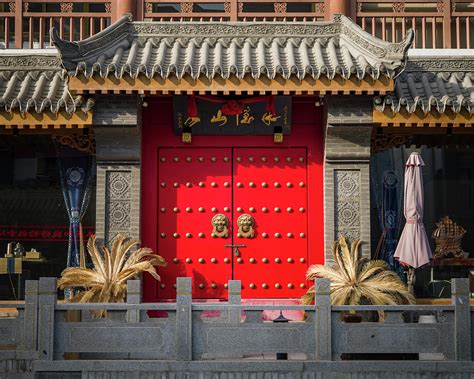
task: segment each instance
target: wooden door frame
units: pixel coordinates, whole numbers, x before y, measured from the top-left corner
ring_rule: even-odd
[[[290,136],[286,136],[281,144],[274,144],[272,136],[193,136],[192,143],[184,144],[179,136],[175,135],[173,125],[172,96],[150,98],[146,100],[148,106],[143,109],[142,125],[141,194],[141,237],[142,245],[157,251],[158,237],[156,229],[158,218],[158,204],[157,200],[158,186],[158,148],[203,147],[256,147],[307,147],[308,201],[308,264],[324,263],[324,187],[323,183],[324,133],[323,113],[322,108],[315,107],[315,99],[311,97],[293,97],[292,131]],[[156,301],[158,282],[145,278],[143,291],[144,301]]]

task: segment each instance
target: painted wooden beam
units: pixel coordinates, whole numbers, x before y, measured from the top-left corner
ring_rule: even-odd
[[[56,114],[49,111],[46,111],[42,113],[28,112],[23,114],[17,111],[11,112],[0,112],[0,127],[7,129],[17,128],[20,129],[70,129],[87,127],[92,125],[92,111],[86,112],[80,111],[70,114],[64,111],[59,112]]]
[[[134,93],[150,95],[157,94],[190,94],[194,93],[203,94],[267,94],[294,94],[298,95],[307,94],[383,94],[394,90],[394,80],[382,76],[378,81],[368,77],[362,80],[355,78],[347,80],[338,75],[332,80],[325,77],[315,79],[308,77],[302,80],[295,77],[288,79],[278,76],[273,80],[263,77],[257,79],[247,76],[241,79],[234,76],[227,79],[217,77],[211,80],[202,75],[197,81],[186,75],[182,80],[175,77],[170,77],[166,79],[159,77],[148,78],[142,74],[135,79],[125,76],[120,79],[111,76],[104,78],[95,75],[90,78],[82,76],[70,78],[69,85],[70,91],[77,94],[96,93],[120,93],[127,94]]]
[[[422,127],[426,126],[431,127],[446,127],[450,126],[455,127],[462,127],[471,128],[472,124],[472,117],[468,112],[455,113],[450,110],[446,110],[446,112],[441,114],[434,110],[427,114],[420,112],[410,113],[404,110],[399,113],[395,113],[390,109],[386,108],[383,112],[374,109],[373,114],[373,121],[376,126],[387,127],[403,127],[407,126]]]

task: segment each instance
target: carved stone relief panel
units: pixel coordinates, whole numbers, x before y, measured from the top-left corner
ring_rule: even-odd
[[[361,238],[361,179],[359,170],[334,170],[334,188],[335,194],[334,198],[335,206],[335,215],[334,222],[335,238],[339,238],[342,234],[351,242]]]
[[[106,171],[105,192],[105,235],[104,235],[106,243],[110,243],[117,233],[121,233],[130,234],[131,216],[131,198],[132,176],[131,171]]]

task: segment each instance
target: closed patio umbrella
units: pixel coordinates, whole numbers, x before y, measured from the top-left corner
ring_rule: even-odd
[[[419,153],[416,152],[411,154],[406,163],[405,171],[404,190],[404,214],[406,221],[405,225],[395,252],[394,257],[399,260],[400,264],[409,268],[408,279],[408,285],[411,292],[413,292],[414,276],[414,270],[430,262],[432,255],[427,235],[423,223],[424,195],[422,175],[422,166],[425,165]]]

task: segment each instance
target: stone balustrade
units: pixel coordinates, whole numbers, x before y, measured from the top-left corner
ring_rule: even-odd
[[[0,319],[0,377],[21,373],[27,377],[41,377],[60,372],[67,376],[80,373],[85,377],[101,377],[107,373],[136,373],[180,371],[190,373],[190,378],[203,372],[255,372],[280,371],[284,366],[287,373],[324,372],[340,372],[342,378],[347,373],[377,372],[382,376],[391,370],[403,372],[438,372],[453,373],[474,372],[472,361],[472,310],[469,301],[468,279],[454,279],[451,305],[330,306],[329,280],[321,279],[316,280],[316,304],[308,306],[296,305],[259,305],[242,302],[240,281],[228,281],[229,298],[227,302],[193,302],[191,278],[177,278],[177,302],[169,303],[141,303],[141,281],[129,281],[127,302],[119,304],[78,304],[57,302],[56,278],[42,278],[38,281],[27,281],[25,304],[1,304],[1,308],[17,307],[18,317]],[[262,311],[279,310],[290,316],[293,310],[305,311],[305,320],[279,323],[262,320]],[[386,362],[400,357],[400,354],[435,354],[437,362]],[[341,315],[352,311],[362,313],[364,318],[362,323],[345,323]],[[107,317],[99,319],[91,318],[90,310],[107,309]],[[419,315],[434,315],[437,323],[418,323]],[[385,313],[385,322],[369,322],[380,309]],[[277,353],[288,353],[289,361],[272,361]],[[364,367],[358,362],[340,360],[354,357],[371,361]],[[382,357],[385,363],[374,361]],[[216,361],[222,362],[223,366],[216,366]]]

